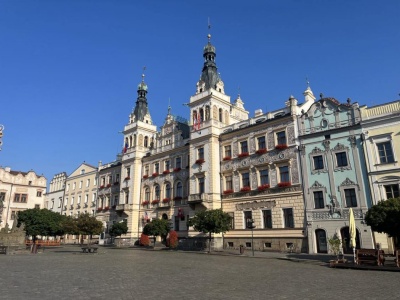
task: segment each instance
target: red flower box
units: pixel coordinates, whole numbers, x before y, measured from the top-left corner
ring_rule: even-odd
[[[247,192],[251,191],[251,190],[250,186],[245,186],[241,188],[240,191],[243,192]]]
[[[181,196],[178,196],[174,197],[174,200],[182,200],[182,197]]]
[[[156,200],[152,200],[151,204],[153,204],[154,205],[159,203],[161,201],[157,199]]]
[[[104,187],[104,185],[102,185],[101,184],[100,189],[103,189]]]
[[[174,168],[173,172],[174,171],[175,172],[179,172],[181,169],[179,166],[178,168]]]
[[[103,208],[105,209],[103,210],[107,211],[111,208],[108,206],[107,206]]]
[[[153,172],[152,177],[156,177],[160,174],[158,173],[154,173]]]
[[[145,179],[149,177],[148,175],[143,175],[144,180]]]
[[[125,181],[130,179],[130,177],[127,177],[124,179]]]
[[[97,210],[97,212],[99,212],[103,210],[103,208],[102,207],[98,207]]]
[[[142,202],[142,206],[145,206],[149,204],[149,201],[147,200]]]
[[[292,185],[291,182],[280,182],[279,184],[278,182],[278,187],[282,188],[283,187],[290,187]]]
[[[223,191],[224,196],[225,195],[230,194],[234,192],[232,189],[228,189],[228,190]]]
[[[227,156],[223,158],[223,161],[228,161],[232,159],[232,157],[231,156]]]
[[[206,161],[203,159],[197,159],[195,163],[198,164],[202,164]]]
[[[241,158],[249,156],[249,153],[248,152],[244,152],[237,155],[239,156],[237,157]]]
[[[258,191],[263,191],[270,188],[270,185],[268,184],[264,184],[260,186],[258,186]]]
[[[165,198],[161,201],[164,203],[169,203],[170,202],[170,198]]]
[[[259,155],[261,155],[266,153],[268,151],[264,148],[260,149],[259,149],[255,152]]]
[[[110,182],[108,185],[107,183],[107,187],[111,187],[111,186]]]
[[[288,148],[287,144],[279,144],[275,146],[275,149],[279,150],[283,150]]]
[[[171,172],[169,170],[165,170],[164,169],[163,174],[169,174]]]

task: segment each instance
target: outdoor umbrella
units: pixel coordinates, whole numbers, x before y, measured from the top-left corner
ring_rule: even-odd
[[[349,211],[349,227],[350,243],[350,247],[354,248],[353,249],[354,261],[355,264],[356,262],[355,250],[356,244],[356,230],[354,214],[352,208],[350,208]]]

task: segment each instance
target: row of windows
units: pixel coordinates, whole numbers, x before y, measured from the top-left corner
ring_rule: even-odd
[[[87,194],[85,195],[84,196],[84,203],[88,203],[89,197],[89,195]],[[77,199],[77,204],[80,204],[81,202],[82,196],[79,195]],[[75,200],[75,197],[71,197],[71,201],[70,204],[73,205]],[[93,203],[96,199],[96,194],[93,194],[92,197],[92,201]],[[68,196],[67,198],[66,196],[64,205],[68,205]]]
[[[342,151],[344,152],[336,152],[335,155],[336,161],[335,159],[336,164],[335,167],[345,167],[349,166],[348,159],[348,155],[346,151]],[[313,170],[321,170],[326,169],[326,166],[323,155],[314,155],[312,158],[313,166]]]
[[[173,192],[172,187],[170,183],[166,183],[163,188],[164,188],[163,193],[163,198],[166,198],[171,199],[173,195],[173,197],[184,197],[183,185],[180,181],[175,184],[174,195]],[[153,188],[154,197],[152,199],[151,196],[150,187],[145,187],[144,192],[144,201],[160,200],[161,198],[161,189],[160,187],[157,183]],[[203,183],[203,190],[204,188],[204,181]]]
[[[90,181],[91,181],[90,179],[86,179],[86,185],[84,186],[89,187],[90,185]],[[83,180],[79,181],[79,189],[82,189],[83,185],[83,181],[81,181]],[[75,190],[76,188],[76,182],[73,182],[72,186],[72,190]],[[70,184],[68,183],[66,187],[66,191],[67,193],[70,189]],[[95,186],[97,185],[97,181],[95,178],[94,184]]]
[[[153,173],[157,173],[158,174],[163,171],[169,171],[171,168],[180,169],[182,168],[182,158],[183,157],[179,156],[171,160],[169,159],[163,161],[163,167],[161,171],[161,167],[160,162],[157,162],[153,164]],[[150,173],[150,167],[149,165],[145,165],[144,168],[144,175],[148,176],[152,175]],[[172,165],[171,161],[175,163]],[[188,157],[188,162],[189,160],[189,155]]]
[[[350,188],[352,189],[344,189],[344,191],[345,203],[346,207],[356,207],[358,206],[356,192],[354,188]],[[314,193],[313,191],[314,203],[314,208],[317,209],[322,209],[326,207],[323,191],[315,191]]]
[[[257,220],[253,219],[253,211],[243,211],[243,218],[244,221],[242,229],[246,229],[251,228],[252,223],[261,224],[261,228],[266,229],[270,229],[274,228],[273,224],[272,209],[266,209],[262,211],[262,216],[261,222],[257,222]],[[283,225],[282,223],[283,228],[293,228],[295,227],[294,223],[293,208],[282,208]],[[235,229],[234,213],[229,213],[232,219],[231,228]],[[238,229],[240,228],[235,228]]]
[[[114,175],[108,175],[107,178],[107,182],[106,180],[106,176],[102,176],[101,179],[101,186],[111,185],[115,183],[119,183],[120,179],[120,174],[118,173],[113,176]]]

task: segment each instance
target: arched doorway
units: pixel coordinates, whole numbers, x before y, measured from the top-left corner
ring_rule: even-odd
[[[167,214],[163,213],[162,215],[162,219],[167,220],[168,220],[168,218]]]
[[[342,228],[341,227],[340,234],[341,232],[342,241],[343,253],[346,254],[353,254],[353,250],[350,246],[350,240],[349,227],[347,226]],[[356,230],[356,249],[360,249],[360,241],[359,232],[360,231]]]
[[[317,229],[315,232],[316,241],[317,249],[317,253],[327,253],[327,243],[326,234],[325,230],[321,229]]]

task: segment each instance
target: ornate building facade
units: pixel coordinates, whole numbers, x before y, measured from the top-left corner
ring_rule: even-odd
[[[54,212],[60,213],[61,215],[64,196],[65,186],[67,175],[65,172],[64,172],[54,175],[54,176],[50,182],[48,191],[44,196],[44,208],[46,208]]]
[[[357,231],[357,248],[374,248],[372,233],[369,227],[364,223],[364,216],[371,203],[371,195],[364,160],[361,133],[361,113],[357,103],[351,104],[349,99],[346,104],[342,104],[333,98],[326,98],[321,95],[321,99],[313,104],[308,110],[303,112],[298,118],[299,126],[299,137],[301,157],[301,164],[303,179],[306,214],[306,224],[309,248],[309,253],[328,253],[327,239],[336,235],[341,239],[344,253],[352,253],[349,243],[349,207],[353,208],[355,216]]]

